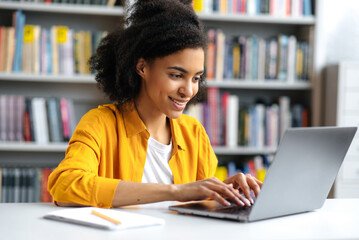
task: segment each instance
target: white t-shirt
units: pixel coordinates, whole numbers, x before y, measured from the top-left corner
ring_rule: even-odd
[[[173,184],[173,174],[168,163],[170,159],[172,151],[172,142],[168,145],[163,144],[150,137],[148,140],[147,155],[143,174],[142,181],[144,183],[156,183]]]

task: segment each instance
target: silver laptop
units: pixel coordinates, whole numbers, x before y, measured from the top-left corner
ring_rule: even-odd
[[[330,190],[358,127],[313,127],[309,128],[292,128],[287,130],[284,135],[278,148],[275,158],[269,168],[260,193],[257,197],[254,204],[249,207],[240,207],[233,204],[227,208],[214,201],[198,201],[185,204],[170,206],[168,209],[181,213],[236,220],[243,222],[248,222],[288,215],[310,211],[320,208],[323,204]]]

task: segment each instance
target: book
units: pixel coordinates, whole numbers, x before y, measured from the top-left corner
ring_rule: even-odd
[[[67,101],[65,98],[61,98],[60,101],[60,107],[61,115],[62,125],[63,135],[64,141],[68,141],[70,139],[70,135],[69,118],[69,113]]]
[[[290,83],[294,83],[295,81],[295,60],[297,40],[295,36],[291,35],[290,37],[289,35],[288,46],[288,52],[287,71],[287,82]]]
[[[273,157],[272,155],[257,155],[250,157],[246,157],[243,162],[225,161],[227,163],[218,167],[217,167],[216,171],[215,176],[221,180],[234,175],[240,172],[247,174],[250,174],[255,177],[259,180],[263,182],[264,181],[266,172],[270,165],[271,161]],[[219,159],[220,161],[223,159]]]
[[[208,93],[208,103],[211,110],[210,119],[211,123],[210,128],[210,137],[211,143],[213,146],[220,145],[219,140],[219,136],[218,132],[220,131],[219,127],[218,116],[220,116],[219,111],[219,89],[217,88],[211,87],[207,89]]]
[[[74,74],[74,65],[73,44],[73,30],[67,28],[67,27],[63,26],[61,28],[64,33],[63,34],[64,36],[60,43],[58,44],[59,48],[59,72],[62,74],[66,75],[70,75]]]
[[[24,139],[24,118],[25,104],[25,100],[24,96],[15,96],[15,140],[18,141],[23,141]]]
[[[0,72],[4,72],[5,70],[6,50],[6,45],[7,29],[6,27],[0,26]]]
[[[287,73],[288,65],[287,67],[288,61],[288,47],[289,37],[286,35],[281,34],[281,35],[278,36],[278,45],[277,64],[277,77],[279,81],[286,81],[287,79]]]
[[[6,168],[2,168],[1,171],[2,172],[1,175],[2,175],[1,178],[2,179],[1,184],[1,199],[0,199],[2,203],[5,203],[6,202],[6,198],[7,186],[8,185],[7,182],[8,178],[7,180],[7,170]]]
[[[218,166],[216,169],[215,173],[215,177],[217,177],[220,181],[224,181],[227,177],[228,173],[227,168],[224,166]]]
[[[52,73],[54,74],[58,74],[59,72],[59,61],[58,38],[58,28],[57,26],[53,26],[52,28],[51,26],[51,38],[50,36],[51,42],[52,62]]]
[[[225,141],[227,146],[233,147],[238,145],[238,124],[239,118],[238,120],[239,114],[239,97],[236,95],[230,95],[228,101],[227,109],[226,124],[226,128],[227,130],[226,135],[226,139]]]
[[[7,118],[6,114],[7,110],[7,105],[8,97],[5,95],[0,95],[0,141],[7,141]]]
[[[46,103],[44,98],[33,98],[32,101],[32,108],[34,119],[33,117],[34,128],[35,142],[43,144],[49,142],[49,138],[47,115],[46,107]]]
[[[7,30],[7,36],[6,43],[7,49],[5,63],[5,71],[8,73],[12,71],[13,67],[14,58],[15,48],[15,28],[13,27],[9,27]]]
[[[12,71],[15,72],[21,72],[22,66],[22,52],[23,44],[22,44],[24,32],[25,20],[25,16],[22,12],[21,10],[16,10],[18,11],[14,12],[13,19],[13,26],[15,29],[15,48]]]
[[[90,227],[98,228],[108,230],[123,230],[135,228],[146,227],[160,225],[164,225],[165,223],[164,219],[159,218],[130,212],[122,210],[116,209],[104,209],[92,207],[83,207],[81,208],[74,208],[68,209],[58,210],[48,213],[43,216],[45,219],[49,219],[54,220],[71,223],[78,224]],[[120,224],[116,224],[91,213],[94,211],[99,212],[99,213],[116,220],[121,222]]]
[[[286,96],[283,96],[279,98],[279,111],[280,117],[279,115],[280,129],[280,139],[283,135],[287,128],[291,126],[291,120],[290,103],[290,98]]]
[[[216,36],[215,30],[211,29],[208,32],[208,37],[209,41],[207,53],[206,64],[206,76],[208,79],[212,79],[215,77],[215,73],[216,51],[216,45],[215,34]]]
[[[7,141],[15,141],[15,96],[13,95],[8,95],[7,98],[7,100],[8,98],[6,107],[7,109],[5,114],[7,117],[7,138],[6,136]]]
[[[50,98],[47,103],[48,120],[50,137],[51,142],[62,142],[63,140],[63,135],[61,118],[61,114],[59,110],[60,109],[59,104],[59,100],[55,98]]]
[[[42,171],[42,176],[41,193],[41,202],[52,202],[52,197],[48,191],[47,190],[47,186],[49,175],[51,174],[52,170],[49,168],[44,168]]]
[[[224,68],[225,50],[225,45],[226,37],[224,33],[220,30],[217,31],[216,46],[216,66],[215,77],[217,81],[221,81],[223,79],[224,73]]]
[[[202,12],[203,12],[204,8],[204,0],[195,0],[192,2],[193,8],[194,10],[199,13]]]

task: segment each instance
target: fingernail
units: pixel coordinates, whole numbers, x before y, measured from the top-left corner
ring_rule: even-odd
[[[225,204],[226,206],[230,206],[231,204],[231,203],[225,200]]]
[[[248,199],[244,199],[245,203],[249,206],[251,205],[250,201]]]
[[[250,201],[252,205],[254,204],[254,200],[251,198],[250,197]]]
[[[239,198],[235,197],[235,200],[240,204],[238,205],[244,206],[245,205]]]

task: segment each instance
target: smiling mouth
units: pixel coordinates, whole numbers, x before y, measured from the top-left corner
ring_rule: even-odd
[[[187,101],[183,102],[178,101],[170,97],[168,98],[172,99],[170,100],[177,104],[181,106],[183,106],[187,104]]]

